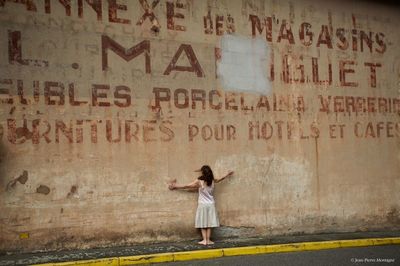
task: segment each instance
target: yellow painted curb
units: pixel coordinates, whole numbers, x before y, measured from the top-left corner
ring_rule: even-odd
[[[80,265],[97,266],[101,266],[105,265],[110,266],[116,266],[120,265],[119,263],[119,259],[118,257],[116,258],[107,258],[101,259],[85,260],[75,261],[56,263],[51,263],[41,264],[37,264],[37,266],[65,266]]]
[[[227,248],[223,249],[224,256],[237,256],[245,254],[246,255],[252,255],[261,254],[263,253],[262,246],[250,246],[248,247],[243,247],[231,248]]]
[[[151,263],[169,262],[173,262],[174,260],[174,253],[159,253],[161,254],[142,255],[132,256],[120,257],[120,264],[118,265],[133,265]]]
[[[145,264],[165,262],[184,261],[215,258],[230,256],[237,256],[286,252],[307,251],[341,248],[370,246],[381,245],[400,244],[400,237],[392,237],[390,238],[377,238],[363,239],[341,240],[309,242],[271,245],[264,245],[244,247],[214,249],[191,251],[154,254],[109,258],[92,260],[76,261],[57,263],[39,264],[39,266],[61,266],[84,265],[94,266],[111,265],[130,265]]]
[[[215,258],[222,257],[224,256],[223,249],[210,249],[208,250],[189,251],[183,252],[178,252],[174,253],[174,261],[182,261],[193,260],[202,259]]]

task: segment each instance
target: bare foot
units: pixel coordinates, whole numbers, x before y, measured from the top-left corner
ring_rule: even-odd
[[[207,243],[204,239],[203,241],[198,242],[198,244],[203,245],[207,245]]]
[[[208,245],[213,245],[214,243],[214,242],[210,240],[208,241],[207,242]]]

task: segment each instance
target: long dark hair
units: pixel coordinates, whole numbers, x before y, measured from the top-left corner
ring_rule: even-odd
[[[202,180],[206,182],[207,186],[211,186],[214,179],[214,177],[213,173],[211,169],[208,165],[203,165],[200,170],[202,174],[200,177],[197,178],[200,180]]]

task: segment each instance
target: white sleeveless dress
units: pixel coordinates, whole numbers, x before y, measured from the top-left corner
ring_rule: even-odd
[[[206,182],[201,180],[201,186],[199,189],[198,207],[197,209],[195,221],[195,228],[206,228],[219,227],[219,221],[215,206],[215,201],[213,196],[214,188],[214,181],[211,186],[207,186]]]

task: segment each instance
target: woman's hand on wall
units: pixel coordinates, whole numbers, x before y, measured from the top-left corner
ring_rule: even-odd
[[[172,180],[168,185],[168,188],[171,190],[175,190],[177,188],[176,185],[177,180],[176,179]]]

